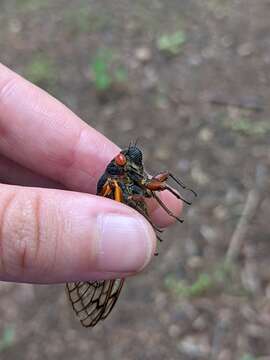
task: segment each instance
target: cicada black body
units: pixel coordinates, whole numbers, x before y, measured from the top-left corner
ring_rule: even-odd
[[[168,171],[155,176],[150,176],[144,169],[142,152],[137,145],[131,145],[126,149],[121,151],[108,165],[104,173],[99,180],[97,186],[97,195],[103,196],[125,204],[135,209],[145,217],[151,224],[156,232],[158,240],[161,240],[159,233],[162,231],[152,223],[148,213],[146,201],[147,198],[154,198],[163,209],[172,217],[180,222],[184,221],[170,211],[157,195],[158,192],[166,190],[170,191],[175,197],[190,205],[191,203],[182,198],[174,189],[167,184],[167,180],[170,178],[176,182],[181,188],[191,191],[196,197],[197,195],[193,190],[186,187],[183,182],[178,179]],[[108,316],[117,300],[123,285],[124,279],[67,283],[67,289],[70,301],[75,312],[78,316],[83,326],[88,327],[96,325],[99,320],[103,320]]]

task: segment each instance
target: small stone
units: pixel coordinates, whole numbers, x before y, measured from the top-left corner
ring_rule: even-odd
[[[190,321],[197,317],[198,316],[198,312],[194,305],[187,301],[185,302],[183,302],[181,306],[182,311],[189,320]]]
[[[228,210],[222,205],[218,205],[218,206],[214,208],[213,212],[213,216],[214,215],[216,219],[221,220],[225,220],[227,218],[228,214]]]
[[[239,334],[238,335],[236,339],[236,345],[238,349],[243,349],[248,348],[249,344],[249,342],[248,338],[241,333]]]
[[[143,63],[146,63],[150,61],[152,57],[152,54],[150,49],[146,47],[140,47],[135,50],[135,55],[137,59],[138,60]]]
[[[186,336],[178,345],[178,349],[184,354],[188,356],[193,357],[197,359],[205,358],[209,355],[210,351],[210,347],[208,339],[206,336]]]
[[[202,331],[206,329],[207,327],[207,322],[205,316],[201,315],[202,316],[197,317],[193,323],[192,325],[194,330],[198,331]]]
[[[202,57],[198,55],[193,55],[188,58],[188,63],[192,66],[199,66],[202,62]]]
[[[265,329],[262,327],[255,324],[248,324],[245,329],[246,332],[250,337],[255,338],[264,338],[265,334]]]
[[[246,289],[252,293],[255,294],[259,292],[261,288],[260,279],[258,274],[258,270],[255,262],[250,261],[246,263],[244,268],[241,273],[241,279],[242,283],[245,288]]]
[[[177,167],[180,171],[185,172],[189,171],[191,166],[191,164],[189,160],[185,159],[180,159],[177,164]]]
[[[9,24],[9,28],[10,32],[14,33],[15,34],[19,33],[19,31],[20,33],[22,29],[22,25],[21,23],[18,19],[15,19],[11,20]]]
[[[222,350],[221,350],[217,358],[217,360],[232,360],[232,352],[228,349],[224,349]]]
[[[166,148],[161,146],[156,150],[155,155],[155,157],[159,160],[166,160],[170,158],[170,151]]]
[[[216,53],[214,48],[212,47],[208,47],[204,49],[203,49],[201,53],[203,58],[207,59],[211,59],[215,57],[215,53]]]
[[[113,106],[107,105],[109,106],[104,106],[103,111],[103,116],[106,118],[111,118],[111,117],[115,112],[115,107]]]
[[[227,16],[228,16],[228,14],[225,7],[217,7],[214,11],[214,16],[217,18],[215,19],[222,20]]]
[[[269,328],[270,324],[270,303],[268,302],[267,301],[262,310],[257,317],[257,319],[260,323]]]
[[[147,139],[151,139],[155,137],[156,133],[154,128],[152,127],[150,128],[145,128],[144,133],[144,137]]]
[[[241,203],[244,200],[242,194],[235,188],[229,188],[226,194],[225,199],[225,203],[228,205],[233,205],[237,203]]]
[[[17,298],[19,302],[23,303],[27,304],[26,303],[30,304],[35,298],[34,286],[30,284],[21,284],[17,289],[18,295],[17,293]]]
[[[266,287],[265,292],[267,299],[270,300],[270,282]]]
[[[144,78],[142,82],[142,85],[143,89],[148,90],[155,88],[158,82],[158,75],[156,71],[153,67],[147,66],[144,71]]]
[[[138,22],[133,19],[129,20],[126,24],[126,30],[132,33],[137,32],[139,29]]]
[[[196,165],[192,168],[191,173],[191,175],[194,181],[196,181],[199,185],[203,186],[208,184],[210,180],[207,174],[202,170],[200,166],[196,166]]]
[[[180,327],[174,324],[169,327],[169,332],[168,330],[170,337],[175,338],[179,337],[181,333],[181,331]]]
[[[197,256],[199,252],[198,245],[194,239],[190,238],[188,238],[186,242],[185,240],[185,250],[186,254],[188,257],[192,257]]]
[[[160,310],[164,308],[166,306],[167,302],[167,295],[165,293],[162,292],[158,293],[155,297],[155,303],[156,307]]]
[[[237,51],[240,56],[245,57],[251,55],[253,51],[253,45],[251,43],[247,42],[242,44],[238,47]]]
[[[219,310],[219,319],[223,327],[229,326],[232,322],[233,318],[233,314],[231,310],[227,308],[223,308]]]
[[[230,47],[231,45],[232,47],[233,42],[233,38],[229,35],[225,35],[227,36],[224,36],[221,40],[222,45],[226,48]]]
[[[270,63],[270,54],[268,53],[264,55],[262,59],[265,65],[269,65]]]
[[[125,119],[121,122],[121,129],[124,133],[125,132],[132,130],[134,128],[134,124],[132,120],[127,118]]]
[[[213,228],[205,224],[200,227],[200,232],[205,239],[206,240],[211,243],[215,242],[217,240],[218,236],[218,235],[217,231]]]
[[[201,268],[203,264],[203,259],[199,256],[191,256],[193,257],[189,258],[187,263],[188,267],[194,270],[197,269]]]
[[[247,320],[250,321],[256,321],[257,315],[256,311],[249,306],[249,305],[246,304],[242,306],[240,311],[242,316]]]
[[[213,138],[214,136],[213,131],[208,128],[204,128],[199,132],[198,137],[201,141],[202,141],[206,143],[210,142]]]

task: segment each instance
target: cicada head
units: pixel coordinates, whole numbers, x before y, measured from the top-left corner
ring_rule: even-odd
[[[126,166],[127,171],[132,171],[138,173],[142,175],[143,173],[143,155],[141,150],[135,145],[131,145],[126,149],[121,151],[120,155],[121,154],[125,157],[127,161]]]
[[[143,156],[142,151],[135,145],[131,145],[133,146],[129,146],[129,148],[125,150],[122,151],[122,152],[129,160],[129,161],[137,166],[142,166],[143,164]]]
[[[132,145],[118,153],[115,157],[109,164],[107,167],[107,173],[114,176],[121,175],[126,174],[124,173],[134,172],[138,174],[143,174],[143,156],[142,152],[136,145]]]

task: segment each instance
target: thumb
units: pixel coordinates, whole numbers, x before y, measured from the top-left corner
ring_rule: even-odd
[[[149,223],[139,214],[134,210],[124,205],[111,200],[96,196],[72,192],[57,190],[19,187],[0,184],[0,280],[8,281],[46,283],[103,279],[122,277],[135,273],[146,266],[154,252],[156,238],[153,230]]]

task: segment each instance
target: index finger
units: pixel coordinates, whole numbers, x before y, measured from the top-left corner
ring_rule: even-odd
[[[29,82],[0,63],[0,153],[33,171],[60,183],[65,187],[75,191],[95,193],[97,182],[109,161],[121,150],[104,136],[84,122],[64,105],[44,91]],[[180,208],[168,195],[164,194],[164,201],[168,200],[178,213]],[[166,225],[173,221],[163,214],[162,224]],[[159,223],[161,215],[157,214],[154,219]]]
[[[97,179],[106,165],[120,149],[105,137],[80,119],[65,106],[47,93],[24,79],[4,66],[0,64],[0,152],[20,164],[38,173],[60,182],[69,189],[94,193]]]

